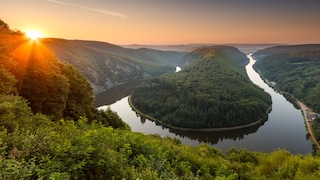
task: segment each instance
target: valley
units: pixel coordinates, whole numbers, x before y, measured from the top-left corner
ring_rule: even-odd
[[[188,56],[187,49],[191,50],[200,47],[193,45],[180,47],[179,46],[180,50],[178,54],[172,50],[177,50],[178,46],[166,46],[166,48],[161,47],[145,46],[132,46],[129,48],[139,48],[129,50],[125,48],[119,46],[97,42],[76,41],[71,43],[66,40],[57,40],[58,42],[61,41],[67,44],[72,44],[70,48],[74,46],[74,44],[82,44],[81,51],[86,54],[86,48],[91,51],[94,49],[94,52],[87,54],[94,54],[97,49],[101,49],[105,54],[102,53],[100,57],[100,61],[104,59],[108,59],[109,53],[114,53],[122,57],[125,55],[119,55],[126,51],[131,53],[137,50],[144,53],[148,51],[155,53],[156,52],[166,53],[162,51],[166,49],[166,52],[170,52],[175,57],[173,63],[166,64],[172,67],[163,74],[168,74],[172,73],[177,65],[178,65],[184,68],[190,64],[195,56]],[[112,104],[126,96],[130,95],[133,90],[137,84],[135,82],[145,81],[145,78],[137,78],[127,79],[121,80],[123,76],[118,76],[122,73],[112,73],[115,75],[115,79],[121,79],[116,83],[110,86],[104,86],[105,82],[98,86],[100,87],[96,89],[96,94],[95,106],[101,106],[105,104]],[[266,48],[268,51],[277,52],[271,48],[276,47],[280,45],[265,44],[267,45],[233,45],[235,46],[244,52],[248,53],[251,52],[255,52],[253,57],[257,57],[268,56],[263,54]],[[186,135],[186,133],[180,131],[174,130],[170,130],[176,133],[182,137],[188,138],[189,137],[195,140],[195,142],[189,143],[187,142],[190,141],[183,138],[182,141],[192,145],[198,144],[198,139],[199,142],[206,141],[208,135],[199,134],[200,135],[195,135],[195,133],[190,133],[190,135]],[[280,49],[286,49],[279,51],[292,52],[298,52],[301,50],[312,50],[312,48],[317,48],[317,45],[297,46],[290,50],[285,46],[281,44]],[[211,140],[207,143],[217,144],[220,140]],[[93,88],[95,84],[90,81],[90,75],[86,76]],[[262,129],[257,126],[256,130],[250,131],[249,129],[248,133],[250,134],[257,131],[257,129]],[[82,57],[74,57],[74,61],[69,61],[75,64],[76,60]],[[106,69],[106,72],[111,73],[114,71],[111,68],[110,70]],[[226,135],[222,135],[221,137],[227,137],[232,138],[233,136]],[[65,56],[66,51],[62,51],[61,56]],[[53,44],[51,48],[57,47],[59,46]],[[89,69],[82,68],[82,72]],[[210,135],[208,136],[213,136],[220,137],[219,135]],[[159,50],[152,50],[148,48],[154,48]],[[91,56],[91,58],[95,59],[95,56]],[[83,64],[83,68],[88,65]],[[243,136],[240,132],[240,137],[244,137]],[[225,141],[224,138],[222,138],[221,141]],[[154,53],[150,58],[154,57]],[[270,120],[270,116],[269,114],[268,120]],[[92,68],[89,72],[94,70]],[[85,74],[91,74],[89,73],[82,73]],[[150,75],[147,79],[151,78]],[[50,43],[56,43],[55,41]],[[108,67],[114,67],[113,65]],[[103,92],[101,91],[107,90],[107,91]],[[66,45],[60,46],[65,47]],[[129,56],[129,54],[125,56]],[[156,77],[157,75],[153,76]]]
[[[185,180],[256,180],[278,179],[307,180],[320,179],[320,22],[320,1],[184,1],[180,0],[158,1],[145,0],[133,1],[93,0],[89,1],[61,0],[1,1],[0,10],[0,180],[38,179],[63,180],[84,179],[93,180]]]
[[[130,119],[126,119],[126,115],[121,115],[129,113],[123,111],[131,111],[131,108],[124,108],[124,104],[119,106],[122,110],[118,109],[121,117],[128,123],[135,127],[133,131],[143,132],[148,134],[148,132],[156,132],[160,134],[164,137],[168,135],[179,139],[183,142],[189,145],[196,145],[200,142],[206,142],[213,145],[226,150],[228,146],[222,146],[218,144],[232,144],[234,144],[233,140],[227,140],[232,138],[238,139],[237,136],[243,138],[243,136],[249,136],[243,134],[249,134],[253,133],[258,134],[257,131],[259,132],[266,127],[268,123],[273,122],[275,123],[275,127],[280,125],[277,121],[286,119],[281,111],[284,112],[297,111],[295,112],[291,112],[287,120],[283,121],[290,123],[290,125],[286,125],[282,128],[285,129],[289,127],[293,128],[293,122],[296,122],[298,126],[296,127],[300,127],[301,137],[307,136],[302,117],[301,112],[291,109],[291,103],[287,102],[289,106],[288,109],[284,108],[283,103],[279,106],[275,105],[275,100],[277,103],[278,99],[283,99],[283,97],[278,97],[278,95],[274,95],[278,98],[273,98],[273,108],[270,114],[274,114],[275,111],[280,111],[275,115],[269,115],[268,120],[265,124],[260,127],[258,126],[254,131],[248,130],[250,131],[243,130],[247,133],[236,135],[236,133],[232,132],[225,133],[225,135],[221,134],[222,135],[214,134],[216,135],[210,134],[212,135],[201,133],[193,133],[176,130],[169,128],[171,132],[163,132],[162,128],[155,130],[157,125],[151,122],[151,124],[146,122],[145,118],[141,118],[141,123],[142,121],[141,127],[137,128],[137,122],[140,122],[140,118],[134,118],[132,115]],[[294,46],[293,50],[290,50],[290,46],[284,46],[287,52],[290,51],[290,52],[307,50],[311,50],[318,47],[317,45],[306,45],[306,47],[301,45],[299,46]],[[259,46],[245,46],[247,47],[242,46],[242,50],[247,53],[252,52],[258,52],[254,54],[259,53],[264,51],[263,47],[259,52]],[[310,149],[306,151],[300,151],[295,147],[290,145],[285,148],[291,149],[291,152],[310,152]],[[280,142],[276,147],[284,145],[285,143],[280,141]],[[246,147],[255,150],[252,146],[242,146],[238,146],[239,147]],[[209,138],[214,136],[217,137],[221,137],[221,139]],[[273,131],[274,126],[270,126],[270,132]],[[121,104],[126,103],[126,100],[121,100]],[[190,65],[191,61],[183,61]],[[265,87],[260,83],[260,87],[268,88],[270,87]],[[273,89],[267,92],[273,94]],[[289,137],[297,138],[297,136],[292,135]],[[191,59],[197,56],[189,56]],[[260,79],[259,75],[254,79]],[[273,109],[277,106],[279,109],[277,110]],[[311,143],[307,139],[306,144]],[[150,131],[143,129],[154,129]],[[264,139],[264,137],[260,137],[259,139]],[[304,147],[310,147],[308,144]],[[145,123],[150,125],[144,126]],[[273,49],[267,47],[265,49]],[[133,122],[132,119],[137,119]],[[288,129],[289,132],[293,129]],[[290,122],[290,120],[297,119]],[[263,144],[259,146],[264,147]],[[274,116],[275,120],[272,120]],[[150,127],[154,125],[156,127]],[[303,138],[302,141],[306,141]],[[282,134],[278,136],[283,136]],[[129,94],[126,94],[124,97]],[[184,57],[188,57],[187,55]],[[135,125],[131,124],[134,123]],[[266,136],[266,134],[263,135]],[[279,46],[274,46],[277,47]],[[278,48],[273,48],[276,49]],[[287,100],[282,100],[285,101]],[[264,149],[265,150],[268,148]]]

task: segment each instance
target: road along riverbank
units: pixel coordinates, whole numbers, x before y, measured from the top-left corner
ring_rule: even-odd
[[[303,103],[301,101],[297,100],[297,101],[300,106],[302,112],[303,118],[304,116],[305,123],[307,127],[307,129],[310,135],[312,142],[316,145],[318,149],[320,149],[320,145],[314,135],[313,130],[311,126],[311,122],[308,121],[308,118],[309,114],[314,114],[314,112]]]

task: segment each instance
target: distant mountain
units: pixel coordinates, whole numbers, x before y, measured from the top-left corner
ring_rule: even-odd
[[[299,45],[283,45],[275,46],[263,49],[257,51],[252,55],[256,58],[255,59],[259,60],[267,56],[275,54],[291,53],[295,53],[299,52],[316,50],[320,50],[320,44],[301,44]]]
[[[163,51],[144,48],[136,49],[130,49],[103,42],[93,41],[70,40],[60,39],[48,38],[41,41],[44,45],[54,52],[54,53],[61,61],[69,63],[78,68],[89,81],[96,93],[103,91],[117,85],[139,79],[148,79],[148,78],[175,71],[175,67],[180,64],[180,59],[186,54],[185,52]]]
[[[210,46],[202,46],[185,55],[181,60],[180,63],[180,67],[185,67],[200,59],[201,59],[211,51]],[[256,49],[260,49],[264,47],[271,46],[269,45],[259,45],[243,44],[245,45],[240,44],[236,44],[233,46],[214,46],[215,48],[220,50],[221,52],[230,53],[229,56],[233,56],[235,58],[239,55],[234,55],[234,52],[230,51],[227,52],[228,48],[227,47],[231,48],[231,47],[235,49],[236,48],[244,53],[252,52],[256,50]],[[246,57],[239,60],[243,63],[246,63],[247,61]],[[220,47],[225,47],[223,48]]]
[[[169,51],[190,52],[198,48],[203,47],[217,46],[217,44],[191,44],[171,45],[147,45],[134,44],[130,45],[123,45],[120,47],[136,49],[142,48],[146,48],[160,50]],[[255,52],[261,49],[268,48],[266,47],[271,47],[276,45],[278,44],[223,44],[226,46],[231,46],[236,47],[240,50],[245,53]]]
[[[204,47],[196,49],[185,56],[183,61],[186,66],[183,70],[177,73],[167,74],[158,78],[154,78],[146,82],[144,82],[134,89],[131,99],[133,105],[137,110],[154,118],[158,121],[167,126],[175,128],[188,128],[193,129],[214,128],[231,127],[249,124],[265,117],[266,117],[266,112],[271,103],[271,97],[260,88],[251,82],[246,73],[245,66],[248,62],[246,55],[234,47],[222,46],[213,46],[211,47]]]
[[[158,50],[169,51],[187,52],[190,52],[195,49],[202,46],[208,46],[208,44],[191,44],[183,45],[185,44],[177,45],[147,45],[133,44],[131,45],[122,45],[122,47],[126,48],[137,49],[142,48],[146,48]]]

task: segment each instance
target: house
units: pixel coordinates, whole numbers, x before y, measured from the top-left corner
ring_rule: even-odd
[[[310,115],[308,119],[308,122],[310,119],[310,121],[314,120],[320,116],[320,114],[316,113],[311,115]]]

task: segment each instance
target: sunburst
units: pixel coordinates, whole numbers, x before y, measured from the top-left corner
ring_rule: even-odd
[[[40,32],[35,30],[31,30],[26,32],[26,36],[30,38],[32,40],[37,40],[39,38],[43,38],[43,34]]]

